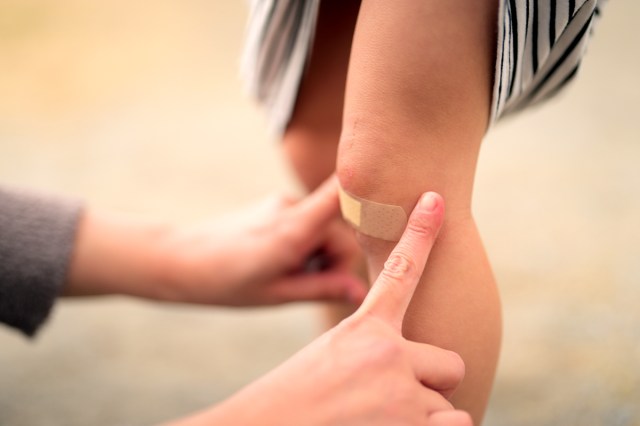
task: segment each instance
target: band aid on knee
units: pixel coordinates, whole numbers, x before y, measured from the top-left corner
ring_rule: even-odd
[[[407,216],[403,208],[399,206],[379,203],[363,199],[350,194],[340,187],[339,192],[340,205],[343,218],[361,233],[372,237],[390,241],[399,241],[407,225]]]

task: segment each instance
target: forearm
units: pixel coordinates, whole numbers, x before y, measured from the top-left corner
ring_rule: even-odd
[[[167,266],[163,261],[163,252],[164,242],[171,229],[169,225],[148,223],[98,211],[93,209],[87,209],[80,219],[75,245],[69,269],[68,278],[63,290],[64,296],[80,296],[118,294],[157,299],[166,298]]]

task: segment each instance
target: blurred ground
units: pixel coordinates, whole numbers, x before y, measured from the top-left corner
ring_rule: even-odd
[[[244,2],[158,0],[152,3],[141,0],[87,2],[83,0],[0,0],[0,181],[81,196],[97,206],[183,222],[202,219],[242,205],[270,191],[296,188],[275,144],[267,138],[263,118],[243,95],[237,73],[245,15]],[[504,349],[487,425],[640,425],[640,187],[640,85],[640,36],[633,30],[640,2],[610,2],[577,83],[562,98],[545,107],[499,125],[486,139],[478,173],[475,212],[502,290],[505,316]],[[8,329],[0,328],[0,425],[145,425],[185,413],[219,400],[289,356],[315,335],[317,328],[312,306],[240,311],[155,305],[112,297],[104,300],[62,302],[37,340],[31,343]]]

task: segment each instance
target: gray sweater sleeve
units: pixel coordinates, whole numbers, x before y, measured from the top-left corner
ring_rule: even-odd
[[[81,202],[44,196],[0,186],[0,321],[15,328],[32,337],[47,317],[64,283],[74,243],[77,225],[81,210]]]

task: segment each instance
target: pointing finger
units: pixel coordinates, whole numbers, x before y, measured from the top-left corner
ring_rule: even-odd
[[[405,313],[416,287],[423,272],[430,252],[442,223],[444,214],[444,203],[441,196],[433,192],[424,193],[411,214],[406,228],[400,240],[390,255],[359,311],[375,315],[389,323],[400,330]]]

